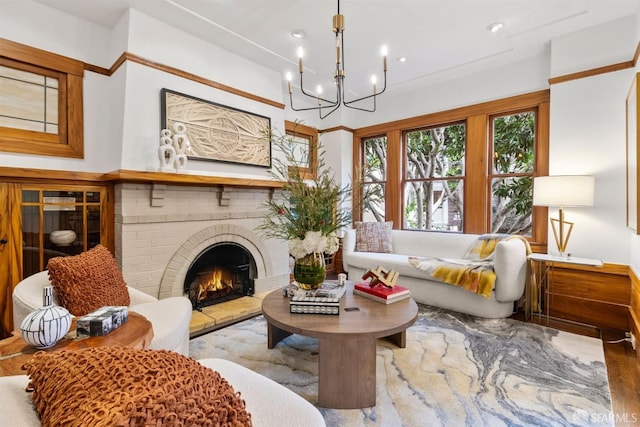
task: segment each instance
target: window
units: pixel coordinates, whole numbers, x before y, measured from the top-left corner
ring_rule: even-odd
[[[386,167],[387,137],[375,137],[367,139],[363,142],[365,165],[363,173],[362,196],[362,217],[364,221],[370,221],[385,222],[385,202],[386,176],[387,172]]]
[[[370,189],[360,197],[364,207],[361,212],[355,212],[355,218],[370,221],[393,221],[395,228],[414,230],[460,232],[476,234],[494,232],[528,235],[533,245],[546,244],[547,222],[539,208],[531,208],[533,176],[548,175],[549,90],[528,94],[359,129],[354,132],[354,175],[360,165],[367,165],[368,171],[365,187]]]
[[[490,230],[495,233],[517,234],[531,236],[532,187],[535,159],[534,145],[535,139],[535,111],[521,113],[502,116],[492,117],[492,133],[493,164],[491,176],[491,225]]]
[[[292,151],[294,164],[289,166],[289,170],[297,169],[303,179],[315,179],[317,174],[317,149],[318,133],[316,129],[296,122],[285,121],[285,134],[291,137]]]
[[[46,141],[55,141],[50,135],[59,135],[59,82],[66,84],[66,75],[33,67],[27,67],[13,61],[0,60],[0,91],[3,95],[0,99],[0,127],[12,128],[18,131],[32,131],[31,138]],[[29,69],[36,72],[26,71],[21,69]]]
[[[67,157],[83,158],[82,82],[84,70],[84,63],[0,38],[0,151]]]
[[[412,131],[405,133],[404,167],[403,228],[415,230],[443,230],[460,231],[463,220],[464,180],[465,124],[455,124]]]

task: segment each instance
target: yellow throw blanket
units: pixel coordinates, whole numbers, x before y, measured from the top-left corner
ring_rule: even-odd
[[[409,263],[419,269],[426,272],[437,281],[461,287],[469,291],[473,292],[486,298],[490,298],[496,279],[496,275],[490,262],[484,261],[478,261],[447,259],[442,258],[434,259],[423,259],[415,257],[409,257]]]
[[[493,259],[495,248],[500,241],[516,238],[521,240],[525,244],[527,255],[531,253],[530,245],[524,237],[516,235],[498,234],[486,234],[480,236],[471,246],[467,252],[464,259],[450,259],[444,258],[426,259],[415,257],[409,257],[408,261],[413,266],[428,273],[433,278],[441,282],[461,287],[486,298],[490,298],[497,277],[493,267]],[[535,277],[530,265],[528,265],[527,278],[527,289],[532,289]],[[532,301],[537,301],[536,295],[532,295]]]

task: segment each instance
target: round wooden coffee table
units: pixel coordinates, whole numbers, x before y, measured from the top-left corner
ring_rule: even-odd
[[[137,313],[128,311],[128,322],[104,336],[100,336],[81,338],[75,338],[76,318],[73,319],[69,334],[53,346],[42,350],[47,352],[65,350],[110,346],[118,346],[143,349],[148,347],[153,337],[153,331],[151,323],[143,316]],[[30,360],[34,353],[39,350],[25,342],[22,338],[19,330],[13,332],[12,336],[0,341],[0,376],[19,375],[25,374],[22,365]]]
[[[282,339],[292,334],[297,334],[319,338],[318,394],[317,406],[340,409],[350,409],[376,406],[376,339],[387,338],[403,349],[406,345],[406,329],[416,321],[418,310],[417,304],[410,298],[387,305],[353,294],[353,282],[347,282],[345,295],[340,300],[340,315],[302,314],[290,314],[289,309],[289,299],[283,296],[282,290],[277,290],[266,296],[262,304],[262,312],[268,323],[268,348],[272,349]],[[352,311],[344,309],[358,308]]]

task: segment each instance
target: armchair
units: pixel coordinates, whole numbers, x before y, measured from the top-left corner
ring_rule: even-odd
[[[140,314],[147,318],[152,324],[154,335],[150,348],[171,350],[188,356],[189,340],[189,327],[192,309],[191,301],[184,297],[173,297],[159,300],[132,287],[127,287],[130,298],[129,310]],[[13,314],[14,328],[18,328],[26,316],[33,311],[42,307],[43,288],[51,285],[47,270],[32,275],[19,282],[14,289],[12,297],[13,303]],[[57,296],[54,289],[54,303],[59,304]]]

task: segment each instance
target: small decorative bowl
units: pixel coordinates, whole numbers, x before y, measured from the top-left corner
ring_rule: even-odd
[[[76,240],[77,234],[72,230],[56,230],[51,232],[49,237],[51,242],[59,246],[67,246]]]

